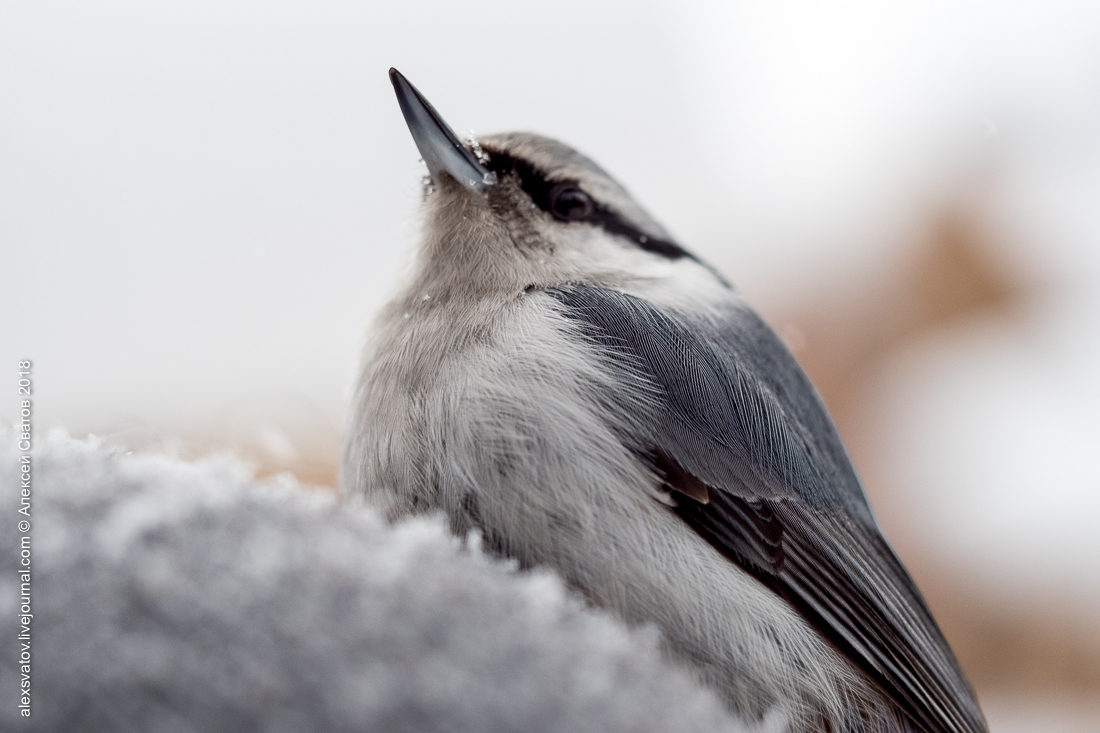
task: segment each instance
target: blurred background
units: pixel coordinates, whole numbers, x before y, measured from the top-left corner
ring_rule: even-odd
[[[34,359],[36,428],[95,434],[134,450],[236,451],[265,473],[289,471],[320,485],[333,485],[346,399],[366,326],[410,257],[422,170],[384,72],[401,68],[460,133],[530,130],[560,138],[588,153],[621,180],[685,245],[726,273],[779,331],[819,386],[842,431],[883,527],[921,585],[975,685],[994,731],[1100,731],[1100,208],[1100,4],[1076,1],[594,3],[418,2],[5,2],[0,3],[0,239],[3,255],[0,313],[0,420],[16,418],[16,361]]]

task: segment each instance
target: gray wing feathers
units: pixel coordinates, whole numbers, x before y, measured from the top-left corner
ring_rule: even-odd
[[[703,538],[785,598],[883,688],[916,721],[930,731],[982,731],[986,729],[971,690],[914,583],[879,532],[832,422],[801,369],[767,326],[748,307],[733,305],[725,318],[690,318],[620,292],[578,285],[551,291],[563,314],[579,326],[585,338],[599,345],[607,368],[645,384],[644,389],[656,406],[636,411],[636,432],[622,439],[662,476],[692,475],[711,488],[708,504],[682,500],[677,511]]]
[[[583,323],[587,338],[599,343],[611,367],[621,372],[638,374],[653,384],[666,410],[648,414],[647,422],[667,450],[675,450],[684,467],[709,484],[730,488],[751,481],[755,492],[779,496],[803,489],[810,492],[819,481],[813,475],[812,444],[798,431],[780,430],[782,409],[772,392],[758,388],[753,374],[731,361],[728,354],[701,340],[669,316],[641,300],[620,293],[593,288],[575,287],[550,292],[566,306],[566,315]]]

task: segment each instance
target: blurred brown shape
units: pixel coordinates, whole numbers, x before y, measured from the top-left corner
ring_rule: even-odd
[[[242,460],[253,468],[257,477],[266,478],[284,473],[293,474],[303,485],[336,491],[340,443],[339,433],[320,408],[304,395],[288,391],[277,391],[245,395],[223,406],[207,423],[210,427],[201,430],[179,426],[154,428],[141,420],[121,421],[102,434],[108,444],[130,451],[173,454],[189,460],[197,460],[211,455],[230,454]]]
[[[257,474],[260,478],[281,473],[291,473],[303,484],[336,489],[340,442],[339,433],[320,408],[304,395],[293,392],[271,392],[250,395],[226,406],[217,422],[221,427],[221,439],[236,453],[256,467]]]
[[[1015,273],[971,206],[954,204],[936,217],[921,245],[872,282],[809,294],[801,301],[767,313],[810,376],[831,411],[882,524],[920,586],[962,664],[977,687],[1100,696],[1100,633],[1095,614],[1057,598],[991,591],[960,576],[959,570],[939,563],[896,508],[872,452],[869,428],[860,422],[873,406],[866,404],[869,383],[886,359],[931,333],[977,317],[1016,321],[1026,314],[1028,302],[1042,287]]]
[[[1019,315],[1035,285],[1024,282],[997,259],[997,249],[985,234],[979,218],[966,206],[951,206],[938,216],[921,246],[878,280],[846,288],[843,292],[815,291],[804,301],[779,309],[771,318],[820,392],[853,452],[857,453],[858,436],[850,436],[852,420],[862,406],[863,385],[884,358],[926,334],[980,314],[995,314],[1009,319]]]
[[[980,688],[1021,689],[1043,693],[1066,693],[1095,698],[1100,695],[1100,631],[1094,614],[1090,615],[1078,605],[1056,597],[1038,597],[1028,594],[1009,599],[1001,595],[983,594],[946,568],[917,561],[908,561],[910,569],[933,609],[945,633],[974,684]]]
[[[292,474],[301,484],[337,492],[338,470],[337,446],[333,445],[331,450],[320,450],[311,452],[297,451],[291,456],[274,454],[263,445],[253,442],[239,442],[232,445],[235,452],[244,460],[255,467],[257,477],[262,479],[284,473]]]
[[[997,262],[995,249],[987,239],[976,219],[957,209],[952,209],[945,214],[934,229],[927,246],[908,273],[904,297],[912,312],[906,332],[897,335],[900,340],[905,340],[984,311],[990,311],[1010,316],[1018,312],[1029,289],[1009,274],[1009,270]]]

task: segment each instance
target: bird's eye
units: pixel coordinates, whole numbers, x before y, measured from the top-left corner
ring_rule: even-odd
[[[571,184],[559,184],[551,190],[549,200],[551,213],[557,220],[570,222],[583,221],[589,219],[595,211],[595,204],[591,197],[582,190]]]

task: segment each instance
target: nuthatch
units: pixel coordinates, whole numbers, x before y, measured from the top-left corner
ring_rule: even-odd
[[[398,71],[390,69],[400,106],[432,179],[425,191],[421,242],[411,277],[377,320],[365,356],[348,427],[341,477],[348,492],[367,492],[393,516],[443,512],[456,533],[479,530],[487,547],[528,567],[549,566],[596,606],[613,610],[629,623],[659,626],[667,651],[723,695],[733,709],[749,719],[781,714],[793,731],[986,731],[975,696],[915,584],[883,538],[833,424],[813,387],[781,341],[721,275],[680,246],[600,167],[559,141],[517,132],[461,142],[431,105]]]

